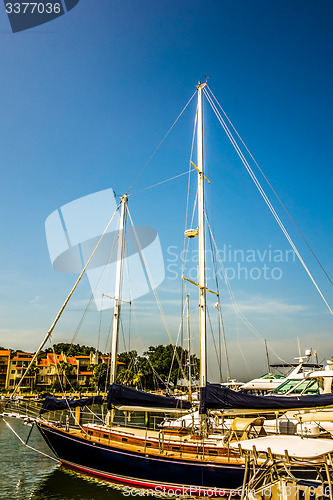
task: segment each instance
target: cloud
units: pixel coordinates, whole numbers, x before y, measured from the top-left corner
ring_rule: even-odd
[[[283,301],[276,299],[260,297],[252,297],[248,300],[244,299],[236,302],[238,308],[241,313],[246,314],[251,313],[262,315],[268,315],[273,316],[279,314],[292,314],[300,312],[305,310],[305,306],[298,304],[293,304]],[[225,311],[232,312],[234,311],[234,304],[226,304],[222,306]]]
[[[28,302],[31,304],[36,304],[40,303],[41,297],[42,296],[36,295],[36,296]]]

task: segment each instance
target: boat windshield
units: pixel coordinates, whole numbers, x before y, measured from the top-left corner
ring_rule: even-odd
[[[317,379],[313,379],[300,381],[299,379],[291,379],[286,381],[273,391],[274,394],[285,394],[287,393],[291,395],[300,394],[319,394],[320,390],[319,383]]]
[[[285,378],[284,376],[280,375],[278,375],[270,373],[267,373],[259,377],[259,379],[281,379]]]

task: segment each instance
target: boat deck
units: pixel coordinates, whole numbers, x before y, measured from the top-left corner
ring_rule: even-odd
[[[205,462],[217,464],[238,464],[244,462],[237,451],[224,443],[222,435],[212,435],[204,440],[200,439],[196,436],[176,434],[169,434],[154,430],[148,430],[137,428],[113,426],[109,427],[101,425],[91,424],[75,428],[56,427],[61,432],[118,449],[144,454],[146,456],[166,456],[171,458],[193,461],[199,460]],[[53,426],[43,421],[43,425]]]

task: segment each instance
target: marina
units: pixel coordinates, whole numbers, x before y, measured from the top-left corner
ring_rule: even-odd
[[[205,184],[211,182],[205,174],[204,143],[203,96],[207,100],[267,205],[330,312],[330,307],[317,284],[218,110],[219,104],[206,81],[196,86],[197,101],[194,134],[197,148],[195,162],[191,152],[188,175],[196,171],[197,188],[193,214],[197,204],[197,228],[194,224],[184,231],[184,246],[197,241],[199,259],[196,282],[186,277],[186,266],[182,272],[182,284],[197,287],[200,354],[199,371],[194,380],[191,368],[191,339],[189,297],[186,287],[186,301],[181,308],[187,309],[188,347],[182,364],[175,344],[168,381],[174,361],[179,364],[179,377],[186,381],[187,391],[182,394],[171,391],[168,383],[163,392],[145,391],[118,383],[118,350],[122,308],[131,302],[123,292],[126,259],[133,244],[128,242],[127,220],[131,223],[137,249],[153,290],[150,269],[128,207],[129,191],[122,196],[102,235],[93,244],[80,274],[36,352],[27,357],[22,353],[13,359],[21,366],[21,375],[9,398],[4,398],[2,405],[2,419],[23,445],[68,469],[114,483],[129,488],[139,488],[157,495],[231,498],[236,496],[246,500],[263,500],[268,496],[274,500],[280,495],[287,500],[289,491],[296,488],[296,500],[310,498],[306,487],[311,485],[314,499],[333,499],[332,482],[333,471],[332,464],[333,443],[331,431],[333,400],[332,388],[333,378],[332,362],[328,361],[325,367],[318,363],[306,363],[313,354],[309,349],[285,378],[269,377],[270,391],[265,385],[267,375],[246,385],[237,384],[229,378],[226,383],[209,383],[207,345],[209,312],[206,294],[215,294],[220,336],[222,323],[219,285],[216,278],[215,289],[209,288],[206,279],[206,230],[209,235],[213,251],[216,245],[207,214],[205,199]],[[100,246],[116,215],[118,222],[113,247],[107,246],[109,263],[116,254],[114,285],[111,298],[114,302],[109,355],[102,359],[108,365],[105,385],[110,385],[105,393],[76,398],[65,394],[60,398],[47,393],[29,401],[18,396],[26,376],[30,377],[28,387],[33,383],[32,376],[34,366],[39,370],[38,357],[50,339],[71,298],[94,257],[100,258]],[[71,384],[68,377],[77,361],[63,354],[57,357],[54,350],[47,358],[54,367],[61,389]],[[30,429],[26,440],[19,436],[6,419],[15,417]],[[47,454],[29,443],[34,428],[38,430],[49,450]],[[141,424],[133,426],[131,419],[141,413]],[[160,299],[154,290],[157,303]],[[269,370],[270,365],[265,341]],[[100,292],[94,291],[95,299]]]

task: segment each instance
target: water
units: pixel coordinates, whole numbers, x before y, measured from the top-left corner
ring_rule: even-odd
[[[35,452],[24,446],[6,425],[0,417],[0,500],[7,500],[109,500],[125,500],[122,491],[122,487],[63,469],[53,460]],[[25,442],[31,428],[18,419],[6,417],[6,420]],[[38,430],[34,428],[27,444],[49,455],[50,451],[39,434]]]

